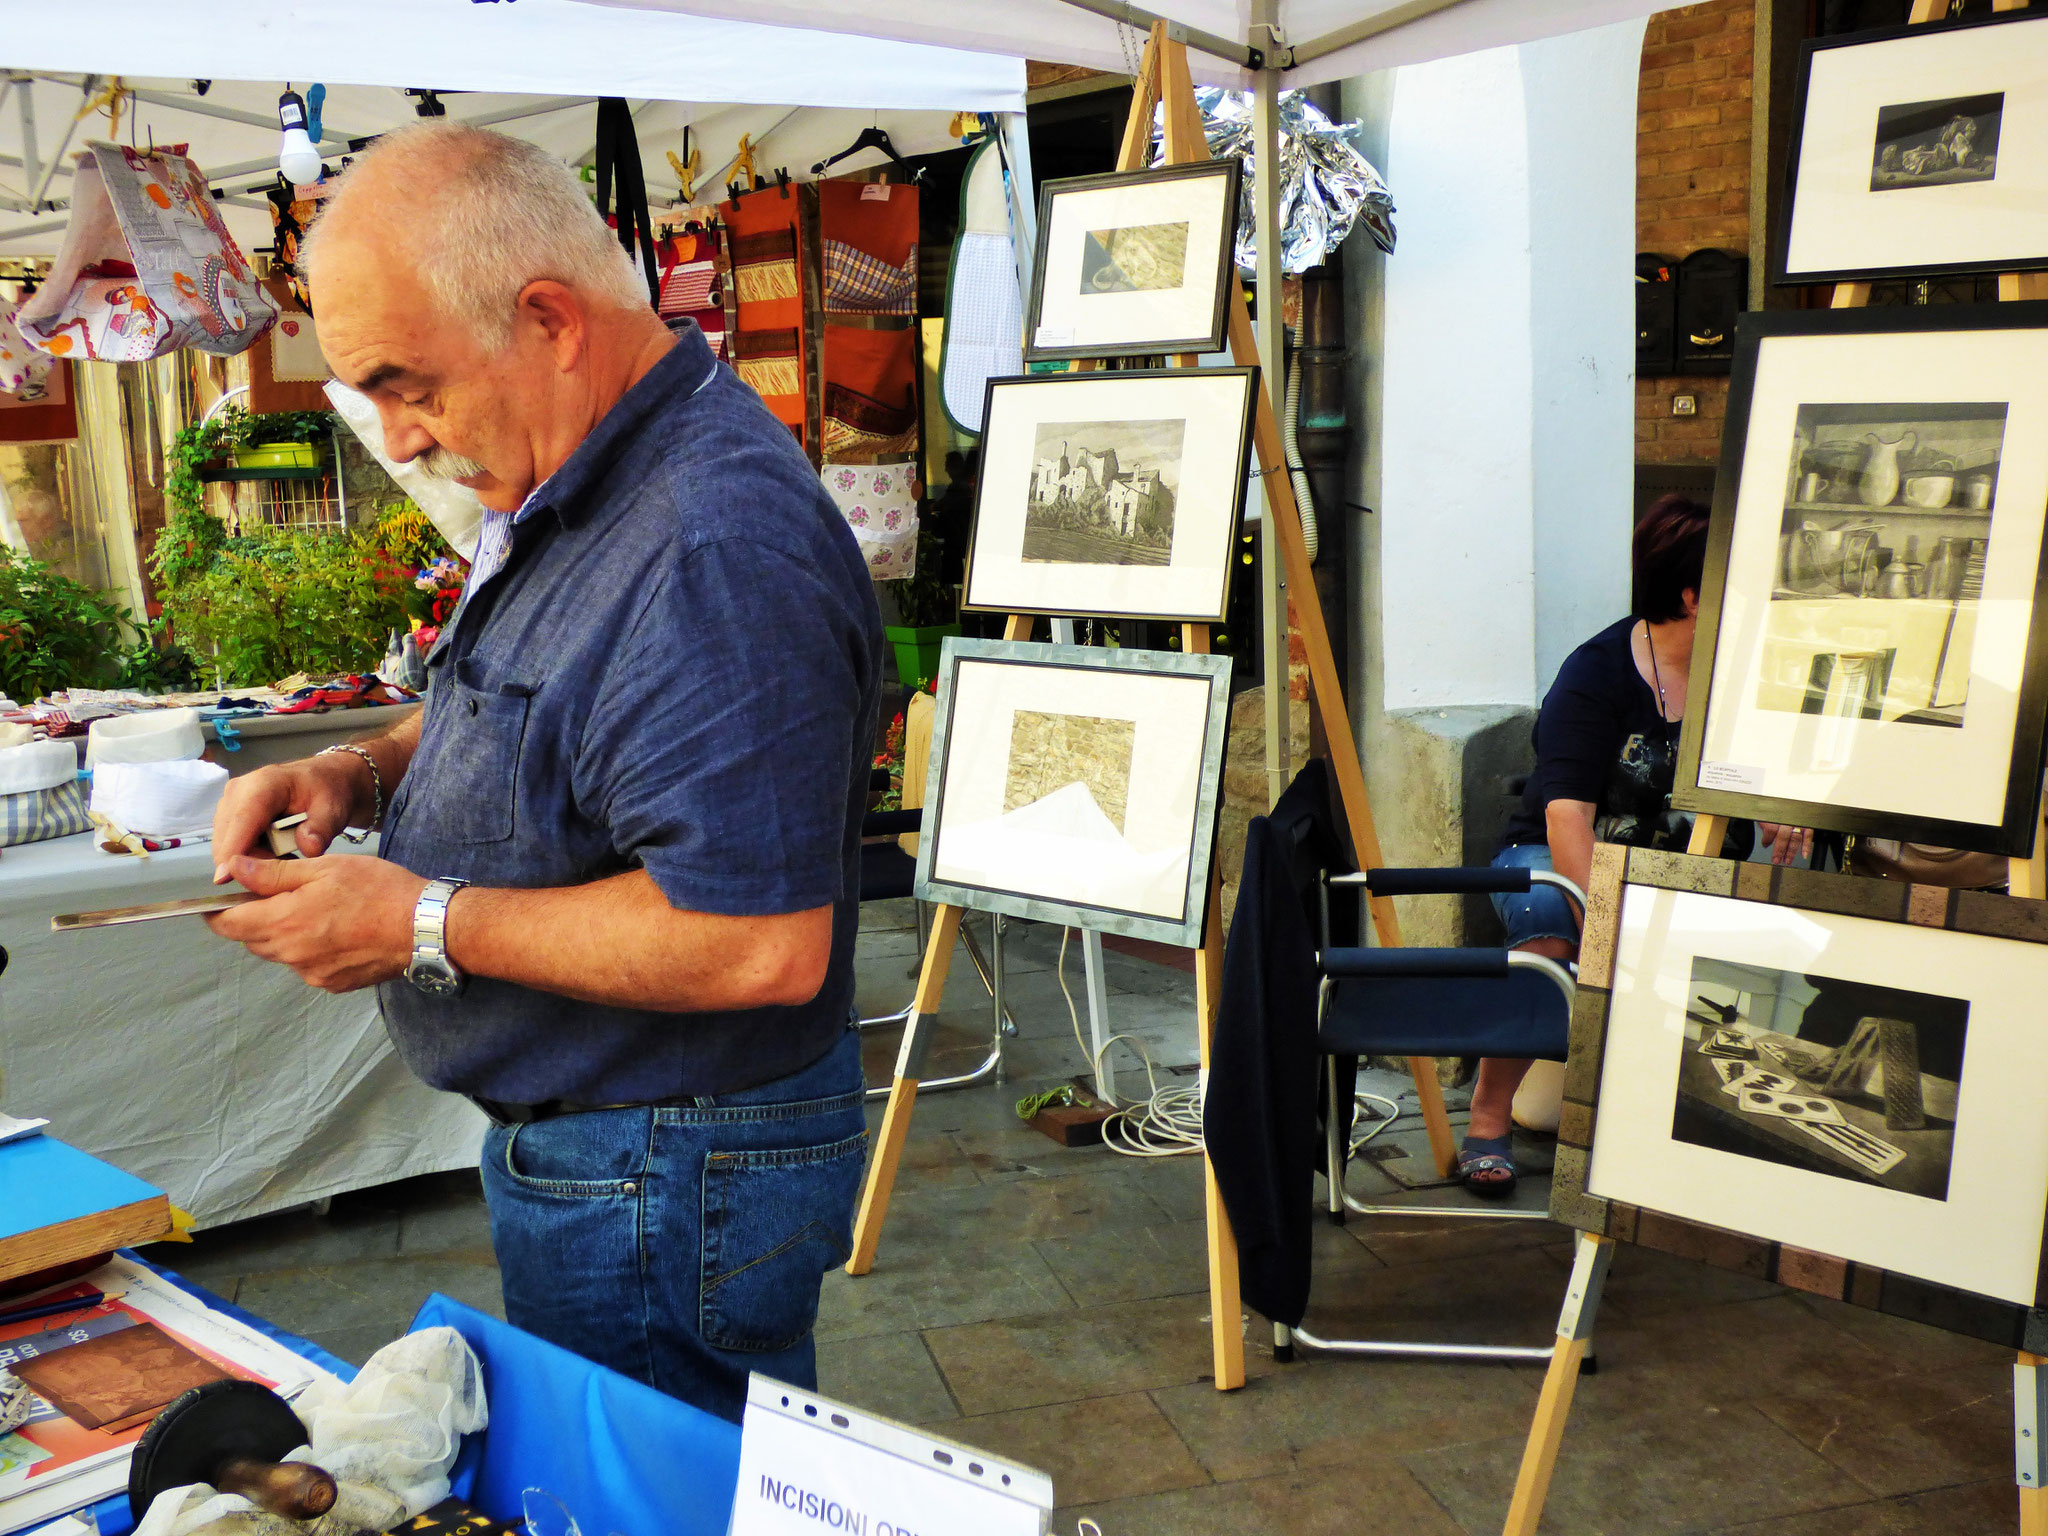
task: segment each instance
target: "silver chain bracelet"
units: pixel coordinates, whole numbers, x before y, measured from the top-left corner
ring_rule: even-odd
[[[372,754],[360,745],[345,743],[329,746],[316,753],[315,757],[339,753],[351,754],[361,759],[370,769],[373,788],[373,812],[368,829],[353,835],[344,829],[343,838],[359,844],[367,839],[368,831],[376,829],[381,823],[385,807],[385,799],[380,770]]]

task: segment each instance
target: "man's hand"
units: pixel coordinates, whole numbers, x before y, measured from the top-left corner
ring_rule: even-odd
[[[310,859],[321,855],[350,822],[351,816],[368,783],[369,766],[352,753],[335,753],[262,768],[230,780],[217,809],[213,837],[217,857],[215,884],[235,878],[228,865],[249,854],[268,861],[271,857],[265,833],[274,820],[303,812],[308,819],[297,828],[298,849]]]
[[[428,881],[389,861],[361,856],[336,856],[300,861],[260,859],[244,855],[230,859],[225,867],[228,876],[265,898],[205,918],[215,933],[246,946],[253,955],[289,966],[308,984],[330,992],[348,992],[402,975],[411,959],[413,910]]]

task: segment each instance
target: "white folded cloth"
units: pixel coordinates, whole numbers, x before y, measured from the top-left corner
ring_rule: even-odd
[[[210,834],[215,812],[230,775],[224,766],[188,760],[144,763],[103,762],[94,769],[90,809],[129,832],[147,838],[190,838]]]
[[[29,743],[34,740],[34,732],[32,727],[24,723],[14,722],[0,722],[0,749],[9,748]]]
[[[0,747],[0,795],[29,793],[53,788],[74,778],[78,768],[76,751],[72,740],[36,741],[32,740],[22,744]]]
[[[89,727],[86,766],[96,767],[104,763],[142,763],[198,759],[206,743],[196,707],[147,711],[95,720]]]

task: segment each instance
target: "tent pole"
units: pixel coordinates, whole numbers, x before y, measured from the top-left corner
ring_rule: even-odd
[[[1305,42],[1288,46],[1284,61],[1287,67],[1294,67],[1466,3],[1466,0],[1408,0],[1403,4],[1393,6],[1370,17]]]
[[[1156,24],[1164,20],[1171,40],[1246,68],[1259,68],[1266,56],[1258,48],[1175,21],[1121,0],[1063,0],[1070,6],[1136,29],[1148,31]]]
[[[128,92],[136,101],[180,111],[276,132],[280,130],[276,114],[261,114],[210,102],[195,96],[183,96],[160,90],[141,88]],[[322,142],[337,145],[336,152],[345,151],[350,141],[362,136],[322,122]]]
[[[1253,82],[1254,195],[1256,252],[1256,334],[1262,367],[1261,382],[1268,393],[1276,421],[1283,418],[1286,374],[1278,204],[1278,68],[1258,69]],[[1259,484],[1265,508],[1260,525],[1261,626],[1269,808],[1277,803],[1291,776],[1288,630],[1283,560],[1277,527],[1263,478]],[[1270,27],[1277,22],[1278,0],[1253,0],[1251,20],[1254,35],[1275,36]]]
[[[1007,158],[1011,221],[1014,235],[1013,243],[1019,274],[1019,293],[1028,293],[1031,285],[1038,234],[1036,223],[1036,188],[1025,113],[997,114],[997,130],[1003,153]]]
[[[22,142],[22,163],[24,171],[24,191],[32,197],[35,188],[41,180],[34,109],[34,82],[32,76],[18,81],[21,86],[19,107]]]

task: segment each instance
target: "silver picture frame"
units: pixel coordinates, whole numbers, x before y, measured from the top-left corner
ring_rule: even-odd
[[[1229,657],[949,637],[942,650],[914,894],[917,899],[1193,948],[1201,945],[1206,918],[1229,705]]]

